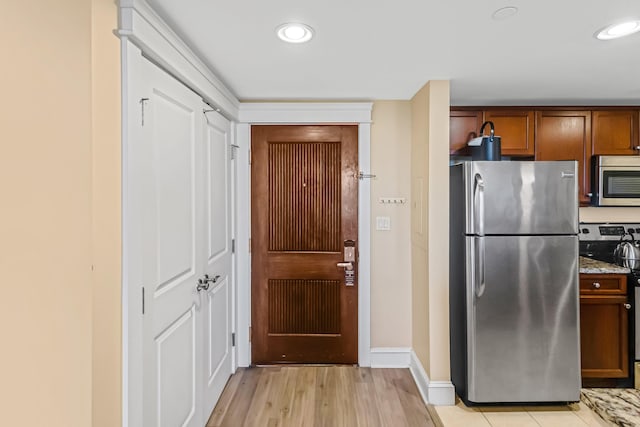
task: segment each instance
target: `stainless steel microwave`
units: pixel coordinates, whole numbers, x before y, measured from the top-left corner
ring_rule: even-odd
[[[592,204],[598,206],[640,206],[640,156],[593,156],[592,161]]]

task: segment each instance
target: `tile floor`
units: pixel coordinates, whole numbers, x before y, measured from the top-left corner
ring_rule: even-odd
[[[583,427],[587,426],[594,427],[612,427],[592,411],[582,402],[565,406],[513,407],[466,407],[462,401],[458,400],[455,406],[437,406],[435,409],[444,427]]]

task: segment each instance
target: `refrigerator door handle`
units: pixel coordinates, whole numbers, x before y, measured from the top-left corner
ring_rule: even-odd
[[[475,293],[477,298],[481,298],[485,291],[485,237],[479,237],[476,239],[477,245],[477,261],[476,265],[477,267],[477,271],[475,276],[476,280]]]
[[[474,188],[473,195],[474,211],[475,227],[475,231],[478,236],[484,236],[484,220],[485,222],[484,213],[484,181],[479,173],[476,173],[474,179]]]

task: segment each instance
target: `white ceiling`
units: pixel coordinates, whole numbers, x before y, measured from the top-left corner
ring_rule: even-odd
[[[640,0],[321,0],[148,0],[152,5],[241,100],[354,100],[409,99],[429,80],[450,79],[452,105],[640,105],[640,33],[614,41],[598,41],[592,35],[600,28],[626,18],[640,18]],[[285,44],[276,38],[275,29],[280,23],[302,21],[315,29],[316,37],[309,43],[299,45]],[[515,6],[520,10],[515,16],[501,21],[492,20],[493,11],[506,6]]]

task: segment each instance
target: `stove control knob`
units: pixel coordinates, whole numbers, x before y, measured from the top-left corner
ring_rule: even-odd
[[[590,232],[588,228],[584,228],[581,230],[583,234],[589,234]]]
[[[637,279],[637,282],[640,286],[640,279]]]
[[[628,228],[627,232],[631,234],[635,233],[635,229],[633,228]]]
[[[636,233],[640,233],[640,228],[636,228],[635,231]]]

